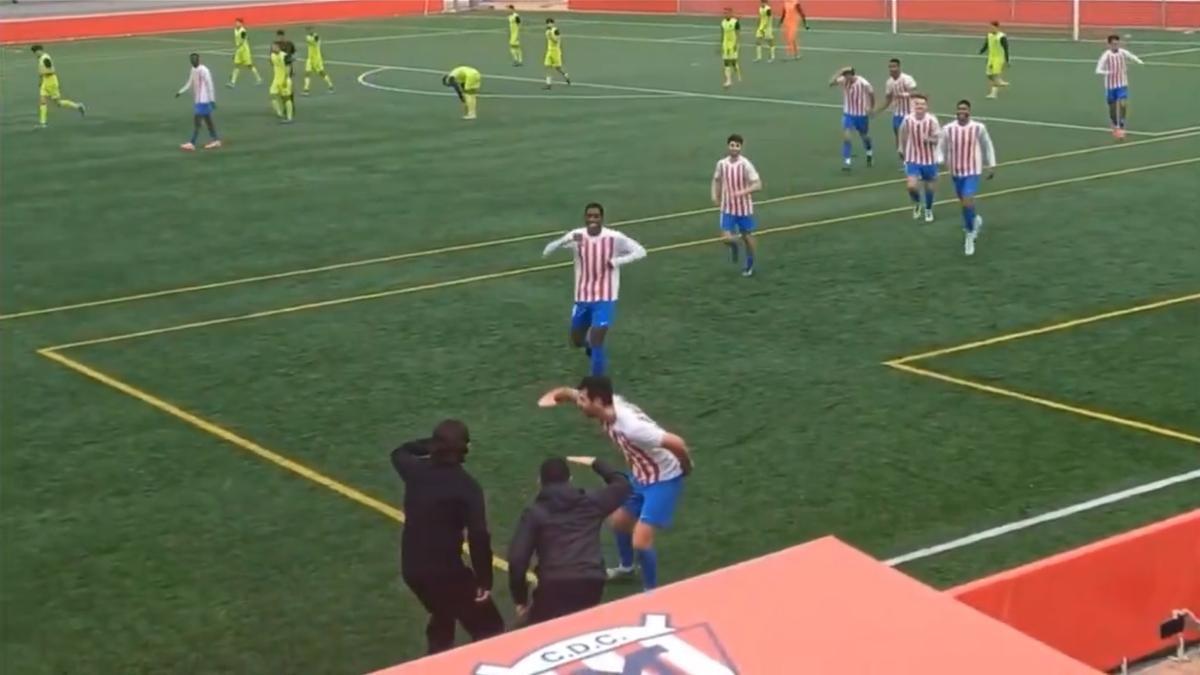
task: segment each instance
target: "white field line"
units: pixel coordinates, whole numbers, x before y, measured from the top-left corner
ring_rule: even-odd
[[[432,37],[487,33],[498,33],[497,29],[490,28],[482,29],[443,30],[420,33],[397,34],[327,40],[321,40],[324,45],[361,43],[410,39]]]
[[[1200,47],[1195,48],[1181,49],[1167,51],[1147,53],[1141,56],[1144,58],[1148,58],[1166,56],[1184,54],[1189,53],[1200,52]]]
[[[1032,517],[984,530],[946,542],[917,550],[890,559],[884,562],[890,566],[896,566],[931,557],[1042,524],[1066,518],[1084,512],[1126,500],[1200,478],[1200,468],[1166,478],[1105,495]]]
[[[572,86],[647,94],[740,102],[751,102],[842,110],[842,104],[827,102],[818,102],[748,96],[730,95],[607,84],[573,81]],[[1019,125],[1111,133],[1110,127],[1076,125],[1063,123],[995,117],[979,116],[978,120]],[[326,59],[325,64],[359,67],[376,71],[388,70],[443,75],[444,70],[403,66],[334,60]],[[486,78],[531,83],[544,83],[542,79],[514,76],[484,74]],[[1142,132],[1128,131],[1130,136],[1147,136],[1160,135],[1164,132]],[[952,117],[951,113],[939,113],[945,116]]]
[[[583,100],[587,101],[604,100],[637,100],[675,98],[671,96],[659,94],[608,94],[586,95],[565,95],[528,93],[530,94],[479,94],[480,98],[489,99],[539,99],[563,101]],[[424,90],[390,86],[377,84],[368,80],[373,75],[390,69],[387,68],[377,68],[363,72],[356,80],[363,86],[372,89],[407,94],[437,97],[455,97],[455,92],[447,90]]]

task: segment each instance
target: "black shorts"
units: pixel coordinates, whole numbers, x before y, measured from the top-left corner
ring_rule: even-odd
[[[603,579],[569,579],[565,580],[546,580],[534,588],[528,623],[533,624],[553,619],[597,606],[601,602],[605,583]]]

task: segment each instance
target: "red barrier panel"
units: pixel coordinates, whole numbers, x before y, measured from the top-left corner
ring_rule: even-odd
[[[251,25],[273,25],[424,14],[432,7],[441,12],[442,0],[317,0],[309,2],[231,6],[32,18],[0,21],[0,43],[22,43],[184,31],[230,27],[238,16]]]
[[[803,0],[801,4],[807,16],[814,18],[840,19],[886,20],[890,18],[889,0]],[[680,0],[680,12],[690,14],[721,14],[726,7],[732,7],[739,16],[755,16],[760,3],[754,0]],[[772,7],[776,17],[780,16],[784,2],[780,0],[772,0]]]
[[[1132,661],[1169,648],[1174,643],[1158,638],[1157,625],[1170,618],[1173,609],[1186,608],[1200,611],[1200,509],[1186,514],[947,591],[959,600],[1091,666],[1105,670],[1117,668],[1126,657]],[[1200,632],[1190,632],[1190,639],[1200,638]]]
[[[568,9],[576,11],[625,12],[670,13],[677,13],[679,4],[678,0],[568,0]]]
[[[1166,26],[1174,28],[1191,28],[1200,29],[1200,2],[1173,2],[1167,4],[1165,10],[1166,17],[1164,22]]]

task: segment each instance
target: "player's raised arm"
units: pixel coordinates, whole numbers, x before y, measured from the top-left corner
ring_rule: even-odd
[[[639,260],[647,256],[647,252],[645,248],[635,240],[621,232],[614,232],[615,251],[616,255],[611,259],[611,263],[614,268]]]
[[[538,404],[541,407],[549,407],[570,402],[577,403],[580,398],[580,393],[576,388],[565,387],[558,387],[547,392],[539,399]]]
[[[845,77],[848,71],[852,69],[851,65],[841,68],[834,73],[829,83],[830,87],[836,86],[843,83],[845,81]]]
[[[546,257],[561,248],[567,248],[569,249],[577,247],[578,233],[576,230],[572,230],[561,237],[547,244],[543,252],[543,257]]]

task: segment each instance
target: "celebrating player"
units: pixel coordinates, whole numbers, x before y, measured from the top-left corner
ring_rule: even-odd
[[[552,77],[555,72],[561,75],[567,85],[571,84],[569,76],[564,70],[561,34],[556,25],[553,18],[546,18],[546,29],[545,33],[547,42],[544,63],[546,70],[546,80],[545,89],[550,89],[552,85]]]
[[[912,112],[903,119],[898,132],[899,143],[903,149],[906,171],[908,192],[913,205],[913,219],[920,219],[922,212],[920,189],[924,187],[924,222],[933,222],[934,216],[933,208],[938,171],[937,152],[940,136],[940,126],[936,116],[928,112],[928,98],[921,94],[913,94],[911,98]]]
[[[509,31],[509,47],[514,67],[519,67],[523,65],[523,52],[520,40],[520,32],[521,18],[514,5],[511,4],[507,7],[510,13],[507,18]]]
[[[281,123],[287,124],[293,122],[294,108],[292,82],[285,54],[279,42],[273,42],[270,49],[270,59],[273,70],[273,78],[269,91],[272,105]]]
[[[657,531],[670,526],[683,488],[683,478],[691,472],[693,465],[690,452],[683,438],[665,430],[636,406],[615,394],[609,377],[585,377],[578,389],[562,387],[550,391],[539,400],[539,405],[547,407],[570,402],[578,406],[584,416],[598,421],[611,440],[624,455],[631,469],[633,493],[627,502],[610,517],[619,553],[619,567],[608,569],[609,579],[631,574],[634,570],[635,554],[641,568],[644,590],[651,590],[658,586],[657,556],[654,546]]]
[[[235,49],[233,60],[234,64],[230,82],[226,85],[230,88],[235,88],[241,69],[247,69],[252,72],[256,80],[256,84],[262,84],[262,79],[253,61],[250,45],[248,39],[248,33],[241,18],[236,18],[235,23],[234,35]]]
[[[200,62],[200,56],[194,52],[188,57],[192,67],[187,82],[176,92],[176,98],[191,89],[193,93],[194,99],[193,133],[190,141],[181,145],[181,149],[185,151],[194,151],[200,131],[202,121],[207,127],[211,139],[203,148],[212,149],[220,148],[222,144],[218,137],[212,115],[216,104],[214,87],[210,70]]]
[[[830,86],[841,86],[843,90],[843,141],[842,146],[843,170],[849,171],[852,165],[851,152],[851,143],[852,131],[856,131],[860,136],[865,151],[867,166],[873,166],[873,147],[869,132],[869,116],[875,105],[875,94],[872,86],[864,77],[857,76],[854,67],[847,66],[836,72],[830,82]]]
[[[753,233],[756,225],[753,213],[753,193],[763,188],[761,178],[753,164],[741,154],[744,143],[743,137],[733,133],[727,140],[728,155],[718,161],[712,178],[711,193],[713,203],[720,208],[720,226],[725,244],[730,248],[732,260],[737,264],[739,256],[738,237],[746,244],[746,255],[743,276],[749,277],[753,275],[756,250],[756,243]]]
[[[756,32],[756,55],[755,62],[761,62],[763,55],[763,46],[768,44],[770,52],[769,62],[774,62],[776,57],[776,48],[770,0],[762,0],[758,10],[759,20]]]
[[[86,105],[62,97],[56,69],[50,55],[46,53],[41,45],[35,44],[30,48],[37,62],[39,81],[39,129],[47,127],[49,102],[53,101],[58,106],[77,110],[81,116],[86,115]]]
[[[728,88],[732,86],[732,78],[736,71],[739,82],[741,79],[739,33],[740,29],[740,21],[735,17],[731,8],[726,8],[724,17],[720,22],[721,34],[721,45],[720,50],[723,66],[724,78],[723,87]]]
[[[1128,97],[1128,62],[1132,61],[1139,64],[1145,64],[1142,60],[1121,46],[1119,34],[1112,34],[1107,37],[1108,48],[1101,56],[1097,64],[1096,73],[1105,77],[1106,97],[1114,138],[1121,142],[1125,137],[1125,133]]]
[[[1010,62],[1009,42],[1007,36],[1002,32],[998,21],[993,21],[984,43],[979,53],[987,55],[986,73],[990,88],[987,98],[994,99],[998,97],[999,88],[1009,86],[1008,82],[1003,79],[1003,75]]]
[[[570,341],[575,348],[583,348],[590,359],[591,374],[597,376],[605,374],[607,367],[607,355],[604,340],[614,318],[620,283],[620,267],[643,258],[648,254],[645,248],[622,232],[604,227],[604,207],[597,203],[590,203],[585,208],[585,227],[572,230],[546,246],[542,255],[547,256],[562,247],[574,250],[574,270],[575,282],[574,303],[570,325]]]
[[[323,51],[319,36],[314,27],[308,26],[306,30],[307,55],[305,61],[305,74],[303,88],[303,95],[309,95],[311,75],[315,74],[324,79],[331,94],[335,89],[331,78],[325,69],[323,58]]]
[[[799,25],[803,23],[805,30],[809,28],[806,16],[800,2],[785,2],[782,9],[781,20],[781,25],[783,29],[785,45],[788,53],[793,60],[800,59],[798,37]],[[792,8],[789,12],[788,4],[792,4]]]
[[[981,175],[986,167],[988,180],[993,179],[996,162],[996,153],[986,125],[971,119],[971,103],[966,100],[958,101],[956,109],[956,121],[942,128],[938,151],[939,156],[943,157],[949,168],[958,198],[961,202],[965,234],[964,253],[969,256],[975,253],[975,243],[983,225],[983,219],[975,210],[975,196],[978,192]]]
[[[453,88],[464,106],[463,120],[473,120],[477,118],[477,101],[481,86],[481,73],[477,69],[467,66],[458,66],[451,71],[442,79],[443,85]]]
[[[880,109],[890,108],[892,112],[892,126],[896,140],[897,151],[900,158],[901,169],[905,169],[905,149],[899,140],[899,129],[906,116],[911,112],[910,98],[918,86],[916,80],[908,74],[901,71],[901,60],[893,58],[888,64],[889,77],[886,83],[886,99]]]

